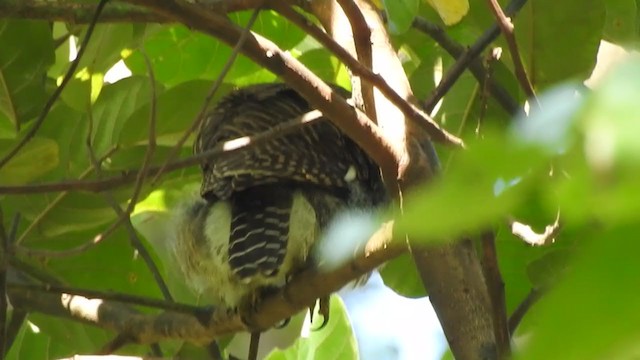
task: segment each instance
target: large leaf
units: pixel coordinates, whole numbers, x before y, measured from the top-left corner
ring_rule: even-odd
[[[189,31],[186,27],[179,25],[165,26],[160,29],[153,29],[145,39],[142,46],[154,66],[155,73],[159,82],[172,86],[182,82],[194,79],[214,79],[219,76],[231,53],[231,47],[209,36],[200,33]],[[252,30],[274,41],[282,48],[288,50],[304,38],[304,33],[274,12],[262,10]],[[233,81],[245,78],[241,83],[271,81],[275,79],[273,75],[245,57],[241,55],[235,61],[225,80]],[[135,51],[125,61],[134,74],[146,74],[147,70],[143,57],[139,52]],[[229,16],[241,26],[246,25],[251,13],[243,12]]]
[[[530,310],[523,324],[523,332],[528,333],[527,340],[518,353],[517,359],[545,359],[554,358],[587,360],[592,359],[627,359],[637,357],[638,351],[637,338],[640,325],[640,314],[637,310],[637,305],[640,301],[640,292],[634,291],[637,287],[637,280],[640,276],[640,269],[637,265],[637,255],[640,251],[640,244],[637,240],[637,235],[640,229],[636,223],[625,226],[587,233],[580,252],[563,281]]]
[[[444,177],[434,181],[430,186],[415,192],[405,199],[405,215],[397,221],[399,228],[418,239],[434,241],[450,240],[460,235],[482,230],[490,224],[501,220],[521,202],[529,190],[534,178],[541,175],[540,166],[543,158],[535,148],[526,148],[515,145],[507,146],[498,139],[488,137],[484,142],[469,146],[469,150],[455,155],[452,165]],[[521,181],[523,175],[528,173],[531,178]]]
[[[32,139],[3,167],[0,170],[0,182],[4,185],[12,185],[31,182],[44,174],[57,167],[59,160],[59,153],[58,144],[53,140],[46,138],[37,137]],[[14,143],[7,141],[0,141],[0,153],[4,153],[8,150],[13,148]]]
[[[43,21],[3,20],[0,23],[0,42],[2,46],[0,53],[0,132],[0,138],[12,135],[7,131],[12,128],[14,132],[25,122],[39,113],[47,97],[45,90],[45,80],[47,68],[54,60],[53,45],[50,25]]]
[[[98,24],[95,28],[78,68],[79,70],[86,67],[90,73],[104,73],[122,57],[121,52],[131,43],[133,36],[132,24]],[[79,36],[79,44],[86,35],[86,30]]]
[[[101,94],[92,108],[92,119],[94,124],[93,141],[93,146],[98,154],[102,153],[116,144],[117,144],[123,133],[127,133],[131,130],[124,125],[134,113],[138,112],[138,110],[151,102],[151,85],[148,78],[133,76],[104,87]],[[140,120],[148,129],[148,117]],[[160,97],[162,92],[162,88],[157,88],[157,96]]]
[[[571,78],[586,79],[595,65],[597,53],[606,17],[605,8],[603,0],[567,0],[563,1],[547,0],[529,1],[515,20],[515,35],[525,63],[526,70],[533,85],[537,88],[543,88],[557,82]]]
[[[167,145],[172,145],[182,133],[194,121],[204,105],[204,101],[212,86],[211,81],[199,80],[192,81],[183,83],[168,90],[158,96],[156,116],[156,134],[160,137],[174,135],[170,140],[166,141]],[[148,128],[150,108],[150,104],[148,103],[132,114],[127,120],[120,137],[120,143],[128,145],[148,140]],[[217,92],[213,102],[229,90],[230,86],[224,84]]]

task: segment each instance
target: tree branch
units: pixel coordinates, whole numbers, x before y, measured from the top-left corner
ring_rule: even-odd
[[[270,328],[285,318],[290,317],[305,309],[318,298],[329,295],[344,286],[353,279],[368,273],[385,262],[407,250],[402,242],[392,241],[393,222],[387,222],[382,225],[366,244],[362,252],[358,253],[354,259],[333,270],[321,272],[315,269],[306,270],[297,276],[277,293],[261,302],[256,311],[243,319],[237,314],[227,314],[225,310],[221,312],[214,312],[211,318],[205,317],[202,312],[195,314],[193,307],[175,304],[177,310],[165,311],[156,315],[143,314],[122,303],[133,299],[118,297],[119,303],[94,297],[100,292],[78,291],[88,296],[66,294],[65,288],[55,288],[61,292],[45,291],[39,287],[13,286],[8,289],[9,298],[18,310],[35,311],[55,316],[69,318],[114,331],[138,343],[152,343],[169,339],[182,339],[198,344],[206,344],[213,340],[235,332],[252,330],[247,324],[260,329]],[[136,302],[149,302],[135,297]]]
[[[443,327],[453,353],[457,359],[491,359],[496,357],[490,302],[478,259],[469,241],[455,242],[440,246],[426,246],[427,242],[416,239],[409,239],[412,254],[419,271],[423,283],[428,292],[437,314]],[[431,180],[439,170],[438,160],[430,142],[419,138],[415,122],[410,121],[378,91],[375,94],[379,124],[385,131],[385,135],[398,146],[402,146],[407,157],[400,162],[401,190],[403,192]],[[365,1],[357,0],[358,5],[364,14],[372,33],[372,48],[374,52],[374,64],[373,73],[378,72],[392,88],[406,100],[411,100],[413,96],[406,75],[394,49],[391,45],[382,20],[375,8]],[[353,54],[356,48],[348,32],[342,31],[349,24],[332,1],[316,0],[311,3],[311,9],[337,43],[342,45]]]
[[[513,63],[516,76],[522,88],[530,99],[535,100],[536,98],[535,92],[531,83],[527,75],[524,67],[513,31],[514,27],[512,22],[504,13],[497,0],[487,0],[489,8],[494,15],[501,30],[507,42]]]
[[[165,171],[172,171],[199,164],[204,160],[214,159],[218,156],[224,156],[227,152],[231,152],[262,144],[295,131],[301,127],[321,119],[323,114],[318,110],[314,110],[274,127],[267,131],[258,135],[230,140],[218,145],[212,149],[169,164],[164,167]],[[29,194],[75,190],[79,191],[102,192],[134,182],[138,175],[139,170],[122,171],[122,175],[109,178],[94,180],[79,180],[40,184],[9,186],[0,186],[0,194]],[[148,168],[148,174],[151,177],[156,175],[161,171],[162,165]]]
[[[487,70],[484,66],[479,58],[473,58],[469,65],[469,70],[474,76],[478,82],[482,84],[486,82],[488,91],[496,100],[510,115],[515,115],[521,109],[521,105],[516,101],[506,89],[492,78],[487,78]],[[412,24],[413,28],[428,35],[434,40],[455,59],[459,59],[466,51],[465,47],[449,37],[443,28],[420,17],[416,17]]]
[[[439,101],[450,89],[460,76],[473,60],[477,58],[484,49],[498,37],[500,33],[500,29],[496,23],[492,27],[485,31],[481,37],[465,52],[460,56],[456,62],[447,72],[443,77],[441,81],[433,92],[422,104],[425,110],[430,113]],[[513,16],[523,7],[527,0],[512,0],[505,9],[505,13]]]

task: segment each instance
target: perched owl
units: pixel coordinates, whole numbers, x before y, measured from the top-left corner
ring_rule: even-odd
[[[255,146],[251,146],[202,162],[203,179],[200,196],[182,205],[177,212],[173,244],[177,260],[189,285],[213,305],[234,309],[252,305],[267,290],[283,286],[289,277],[308,266],[315,265],[309,259],[310,250],[336,214],[347,209],[363,209],[375,207],[385,201],[386,196],[378,167],[358,146],[328,120],[323,119]],[[254,85],[236,90],[221,100],[206,118],[194,146],[195,154],[207,151],[226,141],[259,134],[313,110],[302,96],[285,84],[276,83]],[[341,95],[348,96],[346,90],[334,87]]]

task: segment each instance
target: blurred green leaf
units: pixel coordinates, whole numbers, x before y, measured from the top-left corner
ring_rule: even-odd
[[[636,358],[638,353],[637,339],[640,326],[640,315],[637,310],[637,305],[640,301],[640,292],[635,291],[640,273],[640,269],[637,265],[637,255],[640,251],[640,244],[636,238],[640,228],[636,223],[622,226],[594,231],[587,234],[591,238],[586,238],[568,273],[561,282],[534,307],[528,313],[522,326],[528,340],[516,353],[516,359],[545,359],[554,358],[587,360],[589,359]]]
[[[586,99],[578,118],[578,125],[583,136],[583,141],[576,149],[568,154],[564,169],[572,176],[559,179],[553,191],[560,201],[566,217],[576,220],[584,220],[595,218],[611,223],[625,222],[635,218],[640,210],[640,192],[637,185],[637,179],[640,172],[640,147],[636,137],[640,117],[637,108],[637,100],[640,95],[640,61],[634,58],[621,64],[610,72]]]
[[[0,42],[2,46],[0,53],[0,123],[4,123],[0,129],[8,129],[7,123],[10,123],[15,131],[25,122],[40,112],[47,98],[45,90],[45,80],[47,69],[53,62],[54,58],[51,29],[48,23],[44,21],[10,20],[0,20]],[[0,138],[7,137],[6,131]]]
[[[544,158],[536,148],[505,144],[498,138],[488,138],[474,145],[469,144],[468,150],[455,155],[450,168],[442,178],[436,180],[426,188],[417,191],[405,199],[405,214],[398,222],[399,229],[418,239],[433,241],[451,240],[457,236],[480,230],[490,224],[501,220],[521,202],[531,185],[524,176],[538,173]]]

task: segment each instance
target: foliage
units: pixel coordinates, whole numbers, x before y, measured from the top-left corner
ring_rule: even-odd
[[[582,85],[594,68],[601,39],[631,48],[638,44],[638,0],[538,0],[527,3],[514,19],[515,33],[529,79],[538,93],[540,106],[530,101],[530,116],[508,114],[468,72],[461,76],[440,104],[434,119],[467,142],[467,150],[438,149],[444,172],[439,180],[406,196],[406,211],[398,226],[409,234],[441,243],[495,228],[498,259],[505,284],[507,311],[511,315],[532,289],[548,292],[527,314],[514,336],[524,344],[515,348],[515,358],[632,358],[638,351],[634,341],[640,324],[638,314],[637,267],[640,197],[637,177],[640,172],[639,120],[637,102],[640,97],[640,59],[633,57],[617,66],[591,90]],[[153,95],[157,98],[156,149],[149,164],[161,165],[171,158],[174,144],[195,119],[211,87],[232,51],[212,38],[177,24],[98,24],[80,67],[32,140],[0,170],[0,186],[62,182],[66,180],[108,178],[141,166],[149,144],[148,127]],[[140,254],[129,245],[129,234],[121,227],[99,244],[72,256],[51,257],[37,250],[63,251],[86,243],[109,228],[118,218],[102,193],[72,191],[14,195],[0,193],[5,228],[16,214],[21,216],[15,241],[17,255],[32,266],[72,286],[156,297],[162,296]],[[69,67],[69,43],[77,44],[86,32],[86,26],[31,20],[1,19],[0,32],[0,156],[7,154],[33,125],[45,103]],[[400,52],[414,92],[423,101],[455,60],[429,37],[410,26],[417,15],[445,28],[448,35],[465,46],[471,45],[494,21],[484,1],[469,0],[469,11],[456,25],[446,28],[438,12],[424,1],[382,1],[389,15],[394,44]],[[163,174],[159,183],[144,185],[132,221],[179,301],[196,302],[173,271],[166,244],[168,210],[197,185],[198,169],[192,167]],[[113,334],[86,325],[30,313],[8,353],[8,358],[57,358],[83,352],[96,352]],[[327,81],[349,86],[347,71],[332,54],[273,11],[262,11],[252,30],[274,41]],[[344,358],[358,356],[347,319],[336,315],[320,339],[303,341],[270,358],[311,358],[322,342],[344,344]],[[391,261],[381,272],[388,286],[407,297],[426,295],[408,256]],[[534,248],[513,235],[505,220],[511,216],[540,230],[559,215],[563,226],[554,243]],[[214,99],[236,86],[275,80],[275,76],[240,55]],[[500,60],[486,63],[490,75],[518,102],[525,103],[503,37],[492,43],[505,49]],[[109,68],[122,59],[133,75],[112,83],[105,81]],[[126,206],[134,189],[134,181],[107,191],[121,206]],[[89,138],[97,158],[104,158],[102,173],[96,175],[86,146]],[[229,15],[241,26],[247,23],[249,12]],[[146,347],[130,346],[121,351],[131,354],[146,354]],[[192,137],[178,151],[180,157],[191,153]],[[161,344],[166,353],[178,351],[179,343]],[[150,61],[155,80],[152,84],[145,57]]]

